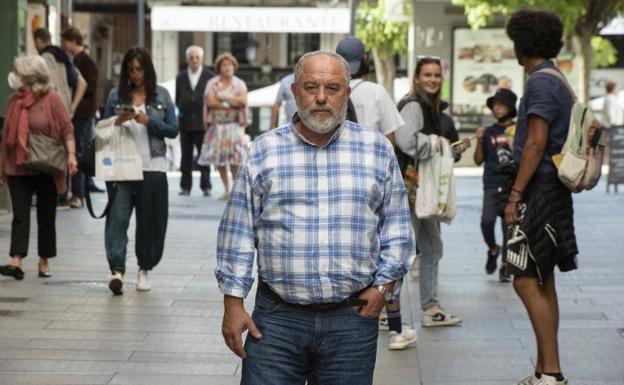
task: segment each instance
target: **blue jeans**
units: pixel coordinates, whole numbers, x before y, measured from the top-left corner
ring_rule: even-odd
[[[306,381],[310,385],[363,385],[372,384],[376,357],[378,330],[378,320],[364,317],[350,307],[324,312],[298,308],[277,302],[258,291],[254,311],[252,317],[262,334],[262,338],[258,340],[248,335],[245,344],[246,357],[243,361],[241,385],[304,385]]]
[[[438,268],[443,252],[443,246],[441,238],[440,224],[437,220],[419,219],[412,213],[412,221],[418,249],[421,253],[420,262],[420,274],[419,278],[420,290],[420,298],[422,311],[440,304],[437,295]]]

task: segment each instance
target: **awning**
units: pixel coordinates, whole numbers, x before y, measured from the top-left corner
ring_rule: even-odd
[[[231,32],[282,33],[348,33],[350,29],[350,12],[349,8],[275,7],[224,7],[202,6],[176,6],[154,5],[151,12],[151,29],[158,31],[198,31]]]
[[[598,33],[601,35],[624,35],[624,16],[620,16],[615,18],[606,26]]]

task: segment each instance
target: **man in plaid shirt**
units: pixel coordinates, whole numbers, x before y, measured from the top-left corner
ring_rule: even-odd
[[[292,90],[299,108],[291,123],[261,136],[253,142],[247,159],[240,170],[219,227],[216,276],[223,295],[225,308],[222,330],[226,343],[231,350],[243,359],[242,384],[302,385],[306,382],[316,384],[372,384],[376,352],[379,313],[392,294],[398,295],[398,282],[406,272],[408,259],[416,251],[405,189],[391,143],[376,130],[345,121],[350,77],[347,62],[335,53],[317,51],[305,55],[297,62]],[[243,301],[253,285],[252,271],[256,254],[258,267],[258,289],[252,318],[245,310]],[[245,330],[249,331],[244,347],[241,335]]]

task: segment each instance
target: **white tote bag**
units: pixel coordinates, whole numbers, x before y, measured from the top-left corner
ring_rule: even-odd
[[[438,181],[437,185],[438,189],[438,216],[440,221],[447,223],[451,222],[455,215],[455,188],[453,171],[454,163],[454,159],[451,146],[448,140],[442,138],[441,149],[441,155],[439,160],[438,177]]]
[[[455,191],[453,173],[454,160],[451,147],[447,140],[431,134],[429,138],[431,146],[437,149],[429,159],[419,161],[418,168],[420,184],[417,191],[415,212],[418,218],[423,219],[436,219],[449,224],[454,217],[456,208],[455,203]]]
[[[127,126],[123,125],[119,126],[114,124],[117,116],[102,120],[96,126],[95,154],[96,172],[95,177],[100,180],[107,181],[135,181],[143,179],[143,168],[141,156],[137,148],[134,137]]]

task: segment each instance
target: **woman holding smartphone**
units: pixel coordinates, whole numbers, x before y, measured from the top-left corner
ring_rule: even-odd
[[[453,129],[449,129],[443,120],[442,107],[445,103],[440,99],[441,87],[443,81],[441,60],[437,57],[419,57],[416,66],[412,89],[398,104],[398,108],[406,124],[395,131],[397,147],[410,158],[411,163],[415,164],[420,160],[428,159],[438,150],[432,145],[429,137],[433,136],[439,140],[453,141],[457,139]],[[422,312],[421,323],[422,327],[430,327],[455,325],[461,322],[461,318],[450,313],[441,307],[437,295],[438,266],[443,252],[439,221],[435,219],[419,219],[412,210],[412,220],[418,249],[421,253],[420,262],[420,296]],[[456,162],[460,156],[470,145],[469,139],[462,139],[453,148]]]
[[[109,288],[116,296],[123,293],[123,278],[126,268],[127,231],[133,209],[136,208],[136,229],[135,250],[139,268],[136,288],[140,291],[147,291],[151,289],[148,274],[159,262],[163,253],[168,216],[168,186],[166,174],[167,168],[165,138],[175,138],[178,133],[177,121],[175,115],[175,107],[167,90],[156,84],[156,75],[149,53],[143,47],[133,47],[126,52],[122,64],[119,86],[113,89],[108,98],[103,116],[105,118],[117,115],[116,124],[128,126],[133,136],[143,162],[143,181],[115,182],[117,191],[110,211],[106,219],[105,232],[105,245],[107,257],[112,276],[109,282]],[[109,191],[113,186],[108,184]]]

